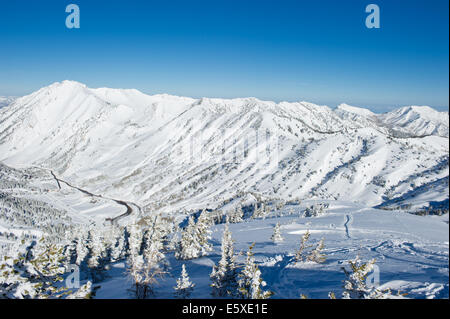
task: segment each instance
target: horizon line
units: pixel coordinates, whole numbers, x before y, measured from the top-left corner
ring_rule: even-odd
[[[148,96],[165,95],[183,98],[188,98],[197,100],[206,99],[233,100],[254,99],[263,102],[269,102],[278,104],[283,103],[307,103],[314,104],[317,106],[324,106],[334,110],[343,105],[368,110],[376,114],[381,114],[407,107],[428,107],[438,112],[449,113],[449,105],[439,105],[439,106],[427,104],[405,104],[401,103],[389,104],[372,104],[373,107],[369,106],[371,104],[359,103],[337,102],[315,102],[299,99],[292,100],[290,99],[273,99],[261,98],[254,96],[238,96],[230,97],[208,96],[189,96],[181,94],[162,92],[148,93],[140,89],[133,88],[115,87],[102,86],[98,87],[90,87],[82,82],[74,80],[64,79],[66,80],[56,81],[51,83],[31,92],[21,95],[15,95],[1,94],[0,97],[7,98],[14,98],[16,99],[25,97],[41,90],[52,86],[52,85],[68,83],[75,83],[83,86],[89,89],[99,89],[126,90],[134,90]],[[389,108],[392,110],[377,113],[379,107]]]

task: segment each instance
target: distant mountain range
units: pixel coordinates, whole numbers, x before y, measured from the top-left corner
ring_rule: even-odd
[[[15,99],[0,98],[0,105],[9,105],[0,109],[0,161],[13,167],[34,165],[51,169],[61,176],[81,187],[103,194],[136,202],[148,209],[172,210],[217,207],[226,200],[251,194],[268,198],[313,198],[349,200],[373,206],[393,203],[397,205],[410,203],[414,197],[414,205],[425,206],[430,202],[448,201],[449,121],[448,112],[439,112],[427,106],[408,106],[383,114],[376,114],[368,110],[343,104],[334,109],[306,102],[295,103],[262,101],[255,98],[222,99],[206,98],[196,99],[163,94],[147,95],[135,90],[101,88],[91,89],[80,83],[64,81],[43,88],[27,96]]]

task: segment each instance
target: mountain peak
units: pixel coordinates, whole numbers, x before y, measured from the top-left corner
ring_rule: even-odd
[[[63,87],[68,88],[72,88],[77,87],[86,88],[88,87],[84,84],[83,83],[71,80],[64,80],[60,82],[55,82],[46,87],[49,88],[59,88]]]
[[[387,113],[379,115],[378,118],[385,126],[390,127],[397,131],[404,133],[416,135],[436,135],[446,137],[448,137],[449,121],[447,112],[440,112],[428,106],[405,106]]]
[[[365,108],[358,107],[349,105],[344,103],[342,103],[337,106],[336,110],[344,111],[346,112],[353,113],[359,115],[366,116],[371,116],[375,115],[373,112]]]

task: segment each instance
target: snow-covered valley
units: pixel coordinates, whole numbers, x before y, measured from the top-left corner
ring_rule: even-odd
[[[250,98],[231,99],[191,98],[164,95],[147,95],[135,90],[109,89],[91,89],[77,82],[65,81],[53,84],[27,96],[12,100],[0,110],[0,253],[6,256],[20,250],[21,242],[46,236],[52,244],[62,245],[68,264],[76,264],[82,269],[81,282],[93,281],[97,298],[134,298],[130,288],[139,271],[133,268],[140,263],[156,265],[162,272],[156,283],[151,283],[154,298],[172,298],[183,263],[194,285],[191,297],[196,298],[211,298],[211,271],[223,256],[222,238],[227,217],[234,244],[236,270],[249,263],[245,253],[253,243],[254,262],[266,284],[263,289],[273,292],[272,298],[328,298],[331,291],[340,299],[344,291],[343,282],[348,262],[359,256],[364,263],[376,258],[374,272],[379,278],[378,290],[392,289],[393,297],[420,298],[449,298],[449,227],[448,223],[449,179],[448,113],[417,106],[405,107],[383,114],[343,104],[334,109],[306,102],[278,103]],[[322,241],[324,261],[296,260],[296,254],[306,233],[310,234],[310,250]],[[185,249],[181,243],[188,234],[189,218],[196,222],[193,232],[202,232],[201,243]],[[270,238],[277,227],[282,240],[275,241]],[[92,280],[93,269],[102,276]]]

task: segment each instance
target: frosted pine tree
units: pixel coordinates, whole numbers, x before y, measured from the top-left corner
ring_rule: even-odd
[[[145,248],[143,252],[143,255],[145,259],[148,263],[154,264],[155,266],[162,261],[165,257],[164,253],[162,251],[163,249],[163,245],[161,237],[155,236],[154,240],[148,233],[144,236],[145,244]]]
[[[176,298],[185,299],[189,298],[193,290],[195,285],[191,282],[189,276],[187,272],[184,263],[182,266],[182,270],[180,278],[177,279],[177,286],[174,288],[176,292],[175,291],[175,296]]]
[[[133,280],[134,291],[136,299],[145,299],[147,295],[146,287],[143,285],[144,277],[143,271],[145,264],[143,256],[130,254],[128,258],[128,270]]]
[[[265,219],[267,215],[271,214],[270,213],[270,209],[269,206],[263,203],[262,204],[262,209],[263,219]]]
[[[195,231],[195,224],[194,217],[191,215],[188,220],[188,224],[182,232],[181,239],[175,254],[176,258],[186,260],[196,258],[198,257],[198,246],[196,242]]]
[[[91,277],[93,282],[96,283],[104,279],[106,270],[108,269],[108,265],[111,261],[111,247],[106,241],[104,237],[94,233],[91,243],[90,252],[91,250],[91,255],[88,261],[88,266],[90,270]]]
[[[307,258],[310,261],[317,263],[321,263],[325,262],[326,258],[324,254],[323,255],[324,243],[324,239],[321,239],[317,245],[311,252]]]
[[[271,238],[273,242],[278,243],[283,241],[285,239],[282,236],[281,231],[281,227],[279,223],[276,223],[273,230],[273,234]]]
[[[70,241],[70,242],[65,248],[65,253],[64,251],[65,259],[67,264],[75,264],[77,260],[77,250],[78,238],[75,238]]]
[[[228,216],[228,221],[231,223],[239,223],[243,221],[244,211],[243,213],[242,207],[238,206],[235,210],[230,212]]]
[[[127,257],[128,256],[129,248],[129,237],[130,235],[128,230],[125,226],[122,231],[116,237],[114,246],[113,246],[111,255],[112,261],[118,261],[123,259]]]
[[[53,244],[48,243],[42,239],[37,244],[35,240],[30,244],[23,243],[19,249],[16,256],[12,257],[5,256],[0,263],[0,298],[16,298],[25,299],[34,298],[38,299],[59,298],[63,298],[69,293],[67,289],[58,283],[62,282],[65,271],[65,266],[64,257],[62,253],[63,248]]]
[[[143,241],[143,233],[139,226],[135,224],[129,226],[129,232],[128,230],[129,236],[129,241],[128,239],[129,247],[129,254],[133,257],[140,255],[142,251]]]
[[[138,255],[136,256],[130,255],[128,263],[129,263],[128,271],[132,277],[133,283],[133,291],[136,299],[146,299],[150,295],[154,294],[153,285],[158,282],[158,278],[163,275],[163,271],[159,268],[157,264],[152,263],[145,259],[143,255]]]
[[[90,299],[93,297],[94,293],[92,288],[92,284],[89,280],[87,283],[82,286],[76,291],[72,293],[69,294],[66,299]]]
[[[204,209],[200,214],[198,220],[202,220],[203,223],[208,226],[214,225],[214,215],[212,212],[208,212],[208,211]]]
[[[314,204],[307,208],[306,209],[303,215],[303,217],[315,217],[325,214],[328,207],[328,204]]]
[[[245,265],[243,270],[239,275],[239,282],[238,280],[239,288],[239,294],[241,298],[246,299],[268,299],[273,293],[269,291],[265,291],[261,288],[267,285],[266,284],[261,277],[261,272],[255,262],[254,254],[252,250],[254,246],[254,244],[249,247],[249,249]]]
[[[169,241],[169,242],[166,247],[168,251],[175,251],[175,253],[177,249],[180,241],[180,232],[178,228],[177,229],[176,228],[172,234],[172,236]]]
[[[344,282],[344,286],[343,299],[389,299],[394,297],[389,289],[382,291],[375,287],[371,287],[367,285],[366,280],[368,276],[374,269],[375,259],[371,260],[364,264],[358,256],[353,260],[349,260],[348,262],[350,266],[350,271],[346,270],[343,266],[342,269],[346,276],[346,280]]]
[[[253,212],[252,219],[261,218],[263,215],[262,207],[258,208],[258,206],[256,202],[253,206]]]
[[[160,268],[158,263],[160,257],[158,248],[160,245],[159,241],[155,240],[145,248],[143,231],[135,224],[130,227],[128,266],[128,270],[133,280],[133,290],[137,299],[144,299],[153,293],[153,285],[157,282],[158,277],[162,276],[163,272]]]
[[[305,260],[304,259],[305,250],[311,247],[308,243],[309,237],[310,239],[310,233],[308,229],[304,234],[301,239],[300,246],[296,254],[295,258],[297,262],[301,262]]]
[[[212,251],[212,246],[209,242],[211,238],[211,231],[210,227],[212,222],[210,219],[206,210],[204,210],[200,215],[197,221],[196,226],[196,234],[197,240],[200,246],[200,249],[199,256],[202,256],[207,255],[208,252]]]
[[[119,237],[116,237],[114,243],[112,247],[111,258],[112,261],[114,262],[120,260],[121,251],[123,246],[123,241],[121,236],[117,236]]]
[[[123,227],[122,233],[123,243],[122,251],[121,256],[123,258],[127,258],[129,254],[130,250],[130,232],[128,227]]]
[[[76,252],[77,257],[76,260],[76,265],[80,267],[80,271],[82,271],[86,270],[87,266],[88,254],[88,249],[85,242],[86,235],[85,234],[81,234],[77,241]]]
[[[99,263],[99,261],[102,251],[102,245],[101,240],[97,234],[92,234],[91,232],[91,239],[89,243],[88,244],[88,248],[90,252],[88,263],[89,268],[94,268],[98,267]]]
[[[181,239],[176,254],[176,258],[181,259],[192,259],[200,257],[205,255],[212,250],[212,246],[209,242],[211,234],[210,228],[209,221],[204,212],[199,216],[197,223],[195,223],[193,215],[188,218],[188,224],[182,233]]]
[[[210,276],[212,283],[211,285],[212,289],[212,295],[215,297],[232,297],[236,296],[238,287],[237,280],[237,275],[238,275],[235,263],[234,244],[228,223],[227,223],[224,229],[221,246],[221,258],[218,265],[214,265]]]
[[[270,213],[270,209],[263,203],[260,204],[258,208],[258,206],[256,202],[254,205],[254,209],[252,218],[254,219],[259,218],[265,219],[266,216]]]

